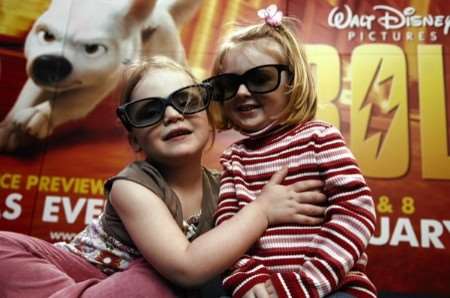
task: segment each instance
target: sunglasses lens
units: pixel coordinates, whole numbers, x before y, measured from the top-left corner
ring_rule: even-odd
[[[262,93],[269,92],[275,89],[279,86],[280,79],[279,77],[280,71],[274,66],[263,66],[252,69],[245,74],[245,78],[247,86],[250,92],[258,93]]]
[[[172,94],[171,99],[172,103],[180,113],[184,114],[190,114],[199,112],[203,110],[208,106],[209,102],[209,95],[208,91],[206,87],[201,85],[191,86],[182,89]]]
[[[283,65],[263,65],[249,70],[242,75],[234,74],[224,74],[205,80],[212,85],[213,89],[212,99],[216,101],[224,101],[230,99],[235,96],[238,91],[240,85],[244,83],[250,93],[268,93],[278,88],[280,83],[280,71],[288,69]]]
[[[154,98],[156,99],[150,98],[148,99],[140,100],[127,105],[126,110],[129,119],[132,124],[138,127],[142,127],[151,125],[157,122],[161,119],[164,107],[163,103],[160,99]]]
[[[213,90],[212,99],[218,101],[224,101],[233,97],[234,97],[240,84],[239,76],[234,74],[225,74],[213,78],[208,81],[212,86]]]

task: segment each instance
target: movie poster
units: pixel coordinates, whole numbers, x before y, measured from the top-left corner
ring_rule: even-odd
[[[377,228],[368,248],[369,259],[368,274],[379,290],[380,297],[450,297],[450,148],[449,140],[450,84],[450,2],[442,0],[411,1],[339,0],[292,1],[232,0],[186,1],[172,17],[179,26],[171,27],[171,20],[160,20],[165,33],[148,30],[150,42],[136,41],[142,25],[151,16],[151,7],[135,7],[141,14],[128,13],[115,4],[101,1],[2,0],[0,7],[0,229],[28,234],[53,242],[68,241],[88,223],[99,216],[104,205],[103,182],[139,156],[128,146],[126,133],[114,114],[118,102],[119,70],[139,51],[166,55],[179,60],[185,59],[199,78],[207,78],[219,39],[236,23],[246,24],[257,20],[256,10],[274,3],[288,15],[300,19],[299,32],[315,75],[319,97],[318,118],[340,127],[372,190],[377,212]],[[205,165],[220,169],[218,159],[224,148],[242,136],[227,130],[217,136],[214,147],[205,154]],[[173,0],[160,3],[153,9],[168,10]],[[55,108],[50,120],[45,117],[50,102]],[[112,22],[110,16],[123,17],[123,22]],[[129,30],[113,27],[124,23]],[[51,59],[60,59],[56,68]]]

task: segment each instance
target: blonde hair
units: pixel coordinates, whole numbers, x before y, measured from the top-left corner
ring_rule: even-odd
[[[151,71],[157,69],[167,69],[182,72],[189,76],[192,80],[193,84],[198,83],[198,81],[191,71],[186,67],[165,56],[151,56],[153,57],[145,58],[141,59],[134,62],[127,67],[124,73],[125,75],[124,77],[125,81],[120,100],[120,105],[124,104],[131,101],[131,96],[134,90],[143,77]]]
[[[213,66],[212,75],[217,75],[223,72],[223,62],[224,58],[229,51],[243,42],[254,41],[262,39],[271,39],[280,45],[285,59],[282,63],[286,63],[291,73],[288,89],[289,98],[288,103],[281,115],[288,115],[281,119],[281,124],[293,124],[302,123],[312,119],[315,115],[317,107],[317,95],[312,74],[308,64],[305,51],[302,45],[298,42],[296,29],[297,20],[289,17],[283,17],[281,25],[274,27],[265,23],[256,24],[242,27],[238,27],[228,36],[224,40],[218,50]],[[223,113],[223,103],[212,102],[209,109],[211,110],[215,124],[220,129],[228,129],[232,128],[232,124]]]
[[[128,66],[124,73],[125,82],[123,87],[119,105],[122,105],[131,101],[131,95],[138,84],[145,76],[147,74],[156,69],[167,69],[184,73],[192,79],[192,83],[195,84],[200,83],[190,70],[186,67],[165,56],[153,56],[149,58],[144,58],[133,63]],[[212,129],[211,148],[214,142],[216,130],[215,124],[212,113],[207,109],[206,111],[208,120]]]

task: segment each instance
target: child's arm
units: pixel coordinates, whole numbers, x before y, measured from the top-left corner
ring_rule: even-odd
[[[340,287],[344,277],[351,274],[352,284],[357,284],[371,292],[376,291],[372,284],[365,277],[349,271],[359,270],[358,266],[364,267],[367,260],[364,252],[374,231],[375,225],[375,215],[373,202],[370,191],[361,173],[351,152],[347,147],[339,131],[331,127],[324,130],[317,134],[314,146],[315,155],[319,166],[319,170],[325,181],[325,187],[324,191],[328,198],[330,204],[327,209],[325,222],[310,245],[312,258],[301,265],[301,269],[294,272],[280,273],[274,273],[253,257],[248,255],[241,259],[235,266],[235,271],[223,281],[225,286],[234,290],[233,297],[241,297],[255,286],[270,279],[277,291],[278,296],[313,297],[323,297]]]
[[[118,180],[113,183],[110,200],[138,249],[149,263],[165,277],[182,286],[190,286],[199,284],[220,273],[234,263],[267,228],[268,223],[297,222],[302,221],[297,216],[297,210],[300,205],[296,199],[292,200],[291,192],[281,192],[279,196],[263,195],[236,214],[232,220],[200,236],[190,243],[180,229],[166,206],[159,197],[145,187],[127,180]],[[285,170],[274,175],[269,186],[285,188],[277,184],[285,177],[287,171]]]

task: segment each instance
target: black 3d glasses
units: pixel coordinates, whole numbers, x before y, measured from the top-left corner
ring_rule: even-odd
[[[153,125],[162,120],[167,106],[171,106],[178,112],[184,115],[197,113],[206,109],[209,104],[211,96],[211,86],[206,83],[201,84],[197,84],[184,87],[173,92],[167,98],[157,97],[152,97],[141,99],[126,103],[118,107],[116,111],[118,116],[126,128],[129,130],[133,127],[136,128],[141,128]]]
[[[268,64],[266,65],[262,65],[248,70],[241,75],[232,73],[227,73],[215,76],[204,80],[204,82],[211,84],[213,91],[212,98],[213,100],[222,102],[232,98],[236,95],[241,84],[245,85],[249,92],[256,94],[262,94],[271,92],[278,88],[280,84],[282,71],[286,71],[290,74],[288,66],[281,64]]]

